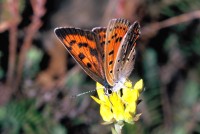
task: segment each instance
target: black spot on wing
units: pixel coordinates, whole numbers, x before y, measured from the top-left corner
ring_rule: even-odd
[[[79,43],[78,46],[79,48],[84,47],[88,47],[88,43]]]
[[[113,50],[109,52],[109,56],[110,55],[114,54],[114,50]]]
[[[111,61],[110,60],[109,65],[112,65],[113,61]]]
[[[89,63],[87,63],[87,67],[90,68],[93,66]]]
[[[97,56],[98,54],[97,49],[94,49],[90,47],[89,51],[90,49],[90,54],[93,56]]]
[[[113,39],[117,37],[117,33],[115,33],[111,38]]]
[[[71,40],[69,44],[71,46],[75,44],[76,42],[76,40]]]
[[[117,42],[121,42],[122,38],[123,37],[119,37],[115,40],[116,44]]]
[[[78,58],[79,56],[80,60],[82,60],[86,57],[85,56],[83,53],[79,53]]]

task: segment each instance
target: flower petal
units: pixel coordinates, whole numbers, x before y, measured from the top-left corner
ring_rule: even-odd
[[[134,86],[134,90],[135,89],[137,90],[141,93],[143,89],[143,80],[141,78],[139,81],[138,80]]]
[[[102,117],[104,121],[108,122],[112,121],[113,117],[113,114],[111,110],[111,107],[109,107],[106,105],[102,104],[101,106],[100,104],[100,114]]]
[[[123,121],[133,124],[135,122],[134,118],[136,113],[137,101],[141,92],[142,92],[143,86],[143,80],[141,79],[133,86],[131,82],[127,80],[124,84],[124,88],[117,92],[114,92],[110,95],[109,96],[105,95],[104,90],[105,87],[98,83],[96,84],[98,96],[99,96],[99,99],[93,96],[91,96],[99,105],[100,103],[100,114],[105,122],[111,122],[118,121],[116,122]]]
[[[97,98],[93,96],[91,96],[93,100],[94,100],[99,104],[101,104],[103,102]]]
[[[111,94],[110,97],[110,101],[112,105],[112,108],[114,117],[117,121],[122,120],[123,120],[124,108],[124,103],[122,101],[120,96],[117,96],[119,95],[115,92]]]

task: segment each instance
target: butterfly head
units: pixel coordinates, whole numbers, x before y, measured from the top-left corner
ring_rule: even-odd
[[[112,88],[106,88],[104,89],[105,95],[109,96],[113,93]]]
[[[115,82],[114,86],[110,86],[108,83],[105,83],[104,86],[105,88],[104,89],[105,95],[109,96],[114,92],[116,92],[123,88],[125,88],[124,82],[125,83],[126,82],[126,78],[121,78],[119,81]]]
[[[112,94],[113,90],[112,91],[113,87],[108,84],[107,81],[104,81],[104,91],[105,95],[110,96]]]

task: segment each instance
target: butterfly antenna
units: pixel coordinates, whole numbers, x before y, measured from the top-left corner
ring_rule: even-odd
[[[92,90],[90,90],[82,93],[76,94],[78,95],[73,95],[72,98],[76,98],[83,95],[91,93],[96,91],[96,89]]]
[[[104,89],[102,88],[95,88],[97,89],[90,90],[76,95],[73,95],[72,98],[76,98],[80,96],[94,92],[100,89]]]

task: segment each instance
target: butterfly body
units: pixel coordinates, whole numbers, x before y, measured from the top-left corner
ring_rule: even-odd
[[[136,22],[131,25],[129,21],[124,19],[112,19],[109,23],[107,28],[97,27],[89,31],[76,28],[56,28],[55,33],[65,47],[72,56],[80,65],[87,74],[97,82],[101,83],[105,88],[105,94],[109,95],[113,92],[115,92],[124,87],[124,84],[126,80],[130,75],[134,67],[135,57],[136,54],[135,49],[136,41],[138,38],[140,33],[139,28],[140,27],[138,22]]]

